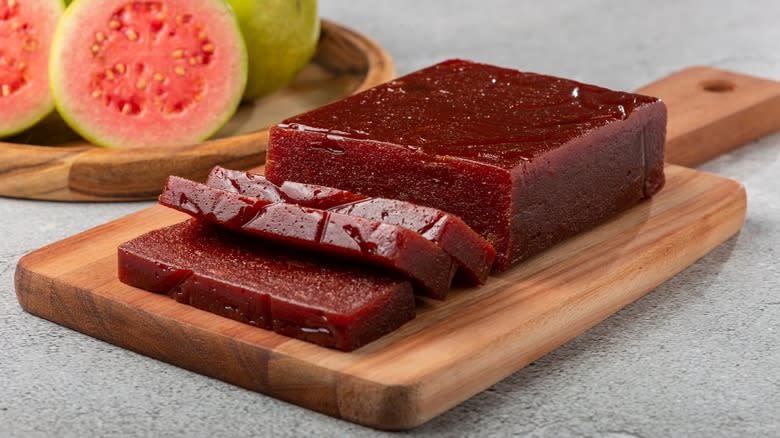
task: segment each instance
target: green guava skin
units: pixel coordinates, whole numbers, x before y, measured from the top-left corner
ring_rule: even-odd
[[[312,56],[316,49],[320,32],[320,25],[317,0],[227,0],[235,11],[248,50],[249,62],[248,81],[243,100],[252,100],[282,88],[289,84]]]

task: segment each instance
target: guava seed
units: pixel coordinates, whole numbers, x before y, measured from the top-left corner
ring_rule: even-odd
[[[198,73],[198,69],[210,63],[217,49],[200,22],[195,21],[191,14],[170,14],[164,3],[149,1],[132,1],[118,8],[109,16],[106,29],[95,32],[91,49],[99,66],[102,59],[121,59],[126,56],[132,56],[134,60],[132,64],[118,63],[93,75],[90,84],[94,91],[93,96],[109,108],[114,108],[122,114],[133,115],[152,109],[167,114],[180,113],[202,99],[207,84]],[[184,43],[182,47],[176,47],[169,53],[176,63],[166,62],[154,54],[154,43],[165,44],[168,37]],[[127,44],[144,41],[145,46],[151,43],[150,50],[139,53]],[[176,101],[168,101],[176,94]],[[175,90],[171,95],[167,90]],[[145,22],[150,24],[138,26]]]

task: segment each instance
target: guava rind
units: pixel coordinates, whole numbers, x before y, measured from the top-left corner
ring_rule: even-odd
[[[0,138],[9,137],[24,131],[30,128],[53,112],[55,108],[54,102],[49,93],[46,100],[43,101],[27,114],[27,116],[14,121],[10,123],[11,119],[7,117],[0,125]],[[66,6],[63,0],[41,0],[41,2],[48,2],[52,7],[57,16],[61,16]],[[35,85],[44,88],[48,88],[48,79],[43,79],[41,83]],[[40,21],[35,24],[41,25]],[[45,43],[50,45],[51,41]]]
[[[237,15],[249,54],[249,77],[243,100],[252,100],[282,88],[289,84],[315,53],[320,33],[320,25],[317,0],[227,0]]]
[[[10,125],[5,129],[0,128],[0,138],[10,137],[20,133],[34,126],[53,112],[55,108],[54,102],[52,101],[45,105],[41,106],[40,110],[33,113],[27,118],[19,121]]]
[[[238,86],[230,91],[229,98],[225,106],[227,110],[220,112],[218,121],[208,124],[208,129],[196,138],[171,143],[147,142],[140,144],[114,139],[96,132],[93,121],[85,119],[71,111],[71,99],[63,91],[68,78],[64,77],[63,57],[61,52],[68,46],[64,36],[71,26],[79,31],[94,34],[88,25],[78,22],[77,14],[84,9],[88,11],[101,8],[104,0],[70,0],[71,2],[59,22],[52,47],[52,54],[49,64],[49,72],[50,86],[56,107],[63,120],[75,131],[91,143],[108,148],[117,147],[170,146],[200,142],[211,136],[224,126],[238,108],[246,85],[248,66],[246,47],[240,32],[237,18],[228,4],[223,0],[201,0],[218,6],[219,10],[218,14],[230,18],[232,28],[235,32],[234,44],[238,54],[238,68],[235,74],[240,81]],[[205,17],[197,16],[195,19],[208,22],[208,13]],[[89,96],[79,95],[74,98],[87,100]],[[121,124],[123,120],[116,120],[114,124]],[[166,3],[166,0],[157,0],[161,3]],[[129,5],[134,0],[126,0]],[[174,120],[169,123],[179,123]],[[215,82],[219,78],[212,78]]]

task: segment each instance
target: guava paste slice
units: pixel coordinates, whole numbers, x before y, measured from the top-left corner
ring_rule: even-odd
[[[206,185],[224,190],[275,202],[285,202],[294,203],[305,207],[326,209],[335,212],[382,222],[413,230],[440,247],[452,257],[458,265],[458,276],[469,284],[484,284],[490,272],[495,258],[495,250],[488,242],[456,216],[438,209],[398,200],[383,198],[374,198],[331,187],[287,181],[278,186],[261,175],[216,166],[208,176]]]
[[[54,103],[49,90],[48,75],[48,64],[50,47],[58,20],[62,13],[64,6],[61,0],[0,0],[0,137],[11,135],[30,127],[54,109]]]
[[[268,180],[262,175],[215,166],[208,175],[206,185],[223,190],[241,194],[245,196],[254,197],[274,202],[288,202],[312,208],[327,209],[364,200],[369,197],[362,195],[331,187],[286,181],[279,186]]]
[[[246,83],[247,55],[235,16],[229,6],[222,0],[166,0],[144,1],[112,0],[76,0],[66,11],[57,29],[50,65],[52,89],[58,109],[70,126],[94,144],[115,147],[164,146],[194,143],[204,140],[222,126],[233,114],[239,103]]]
[[[456,267],[451,257],[439,247],[414,231],[382,222],[319,209],[308,208],[288,203],[276,203],[214,188],[179,177],[170,176],[159,198],[160,204],[186,213],[200,220],[270,241],[295,247],[302,251],[328,255],[334,257],[384,268],[404,275],[413,281],[417,292],[434,299],[444,299],[448,293]]]
[[[294,254],[289,250],[269,244],[248,240],[240,234],[210,226],[197,220],[191,220],[145,234],[118,246],[118,274],[120,281],[138,288],[168,295],[180,302],[229,318],[323,346],[346,350],[353,350],[394,330],[415,317],[415,302],[409,282],[396,276],[375,272],[371,268],[338,264],[321,258]]]

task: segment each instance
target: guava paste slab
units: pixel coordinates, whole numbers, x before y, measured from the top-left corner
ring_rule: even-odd
[[[411,285],[400,277],[374,272],[369,268],[335,264],[322,258],[302,256],[268,243],[248,240],[242,235],[194,220],[190,220],[168,227],[150,232],[120,245],[118,249],[118,274],[121,282],[153,292],[166,294],[180,302],[229,318],[323,346],[349,351],[360,347],[396,329],[415,317],[415,303]]]
[[[354,216],[286,203],[278,203],[217,189],[182,178],[170,176],[159,198],[161,204],[189,214],[198,219],[270,241],[292,245],[301,249],[374,265],[403,274],[412,280],[418,292],[434,299],[444,299],[449,290],[456,267],[451,257],[438,246],[411,230],[397,226]]]
[[[265,176],[277,184],[288,180],[329,186],[373,196],[405,200],[454,213],[495,246],[497,254],[495,269],[501,270],[607,219],[659,191],[664,182],[663,153],[667,112],[664,103],[656,98],[607,89],[570,80],[460,60],[448,60],[282,122],[271,129]]]
[[[412,230],[438,245],[453,258],[458,265],[457,276],[472,284],[483,284],[490,272],[495,256],[495,251],[493,247],[459,218],[453,215],[431,207],[421,206],[408,202],[382,198],[371,198],[351,192],[330,187],[286,181],[278,186],[261,175],[235,170],[227,169],[217,166],[210,172],[206,184],[212,187],[275,202],[291,202],[305,207],[325,208],[331,211],[396,225]]]

